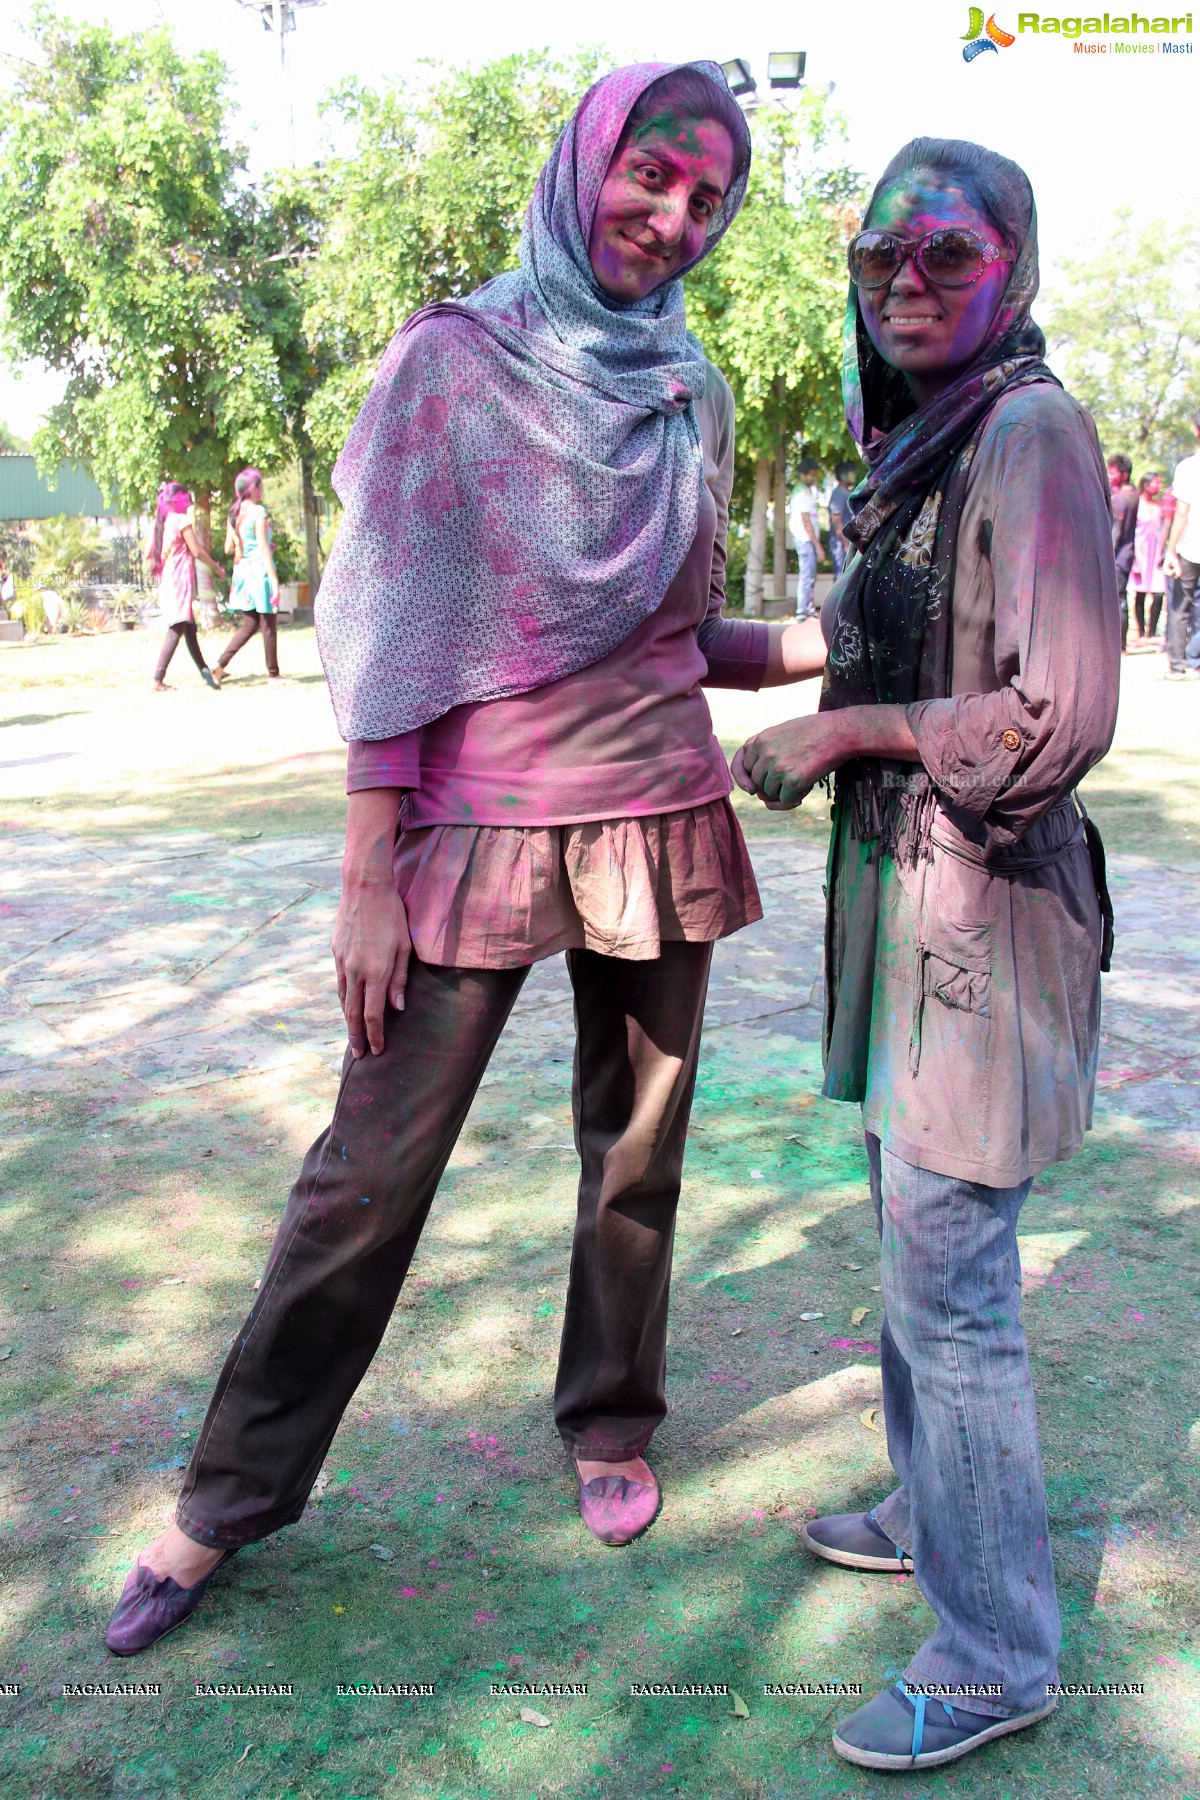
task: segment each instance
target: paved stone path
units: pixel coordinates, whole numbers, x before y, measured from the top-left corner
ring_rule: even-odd
[[[0,890],[0,1086],[43,1092],[86,1089],[90,1096],[160,1094],[203,1086],[218,1109],[224,1085],[271,1072],[332,1085],[344,1045],[328,949],[339,886],[340,841],[330,834],[231,843],[215,835],[182,832],[104,845],[32,832],[7,834]],[[1200,1148],[1200,999],[1194,931],[1200,912],[1200,874],[1163,867],[1144,858],[1114,856],[1110,868],[1118,921],[1118,965],[1105,980],[1100,1099],[1170,1135],[1176,1150]],[[823,858],[817,849],[782,836],[752,844],[766,912],[764,922],[718,946],[705,1036],[747,1043],[765,1031],[811,1041],[819,1037]],[[570,995],[563,960],[558,957],[534,969],[493,1065],[492,1078],[571,1053]]]

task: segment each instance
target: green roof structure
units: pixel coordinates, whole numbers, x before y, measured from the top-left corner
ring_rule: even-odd
[[[0,454],[0,523],[17,523],[65,515],[98,519],[124,517],[118,507],[108,505],[95,481],[80,468],[61,463],[52,484],[39,474],[33,455]]]

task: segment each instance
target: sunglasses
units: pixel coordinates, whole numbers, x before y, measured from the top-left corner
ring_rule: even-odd
[[[1009,262],[1013,259],[966,228],[944,227],[933,230],[918,240],[906,240],[886,231],[864,230],[849,242],[847,256],[850,278],[858,288],[877,289],[890,283],[910,257],[922,275],[934,285],[947,288],[962,287],[974,284],[993,261]]]

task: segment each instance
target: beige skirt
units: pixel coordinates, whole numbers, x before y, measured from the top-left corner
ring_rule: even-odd
[[[431,826],[400,833],[394,863],[398,890],[404,896],[415,953],[425,963],[450,967],[503,969],[523,966],[569,948],[584,948],[627,960],[655,960],[664,941],[706,942],[720,939],[763,916],[748,850],[728,798],[690,809],[655,815],[552,827]]]

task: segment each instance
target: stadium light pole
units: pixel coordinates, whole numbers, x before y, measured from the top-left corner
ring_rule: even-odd
[[[296,29],[298,11],[302,8],[325,4],[323,0],[237,0],[244,9],[256,13],[260,18],[264,29],[275,34],[279,45],[281,85],[286,108],[291,166],[296,166],[295,130],[291,80],[291,63],[289,39]]]

